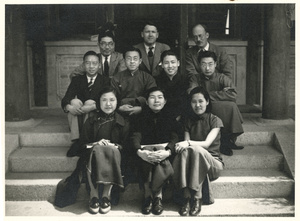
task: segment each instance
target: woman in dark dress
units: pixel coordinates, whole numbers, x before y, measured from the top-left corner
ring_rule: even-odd
[[[185,124],[184,140],[176,144],[175,149],[177,154],[174,159],[173,163],[174,173],[173,178],[175,186],[183,194],[182,198],[184,199],[179,212],[180,216],[188,216],[186,215],[196,216],[200,213],[203,200],[203,193],[204,183],[207,178],[208,186],[211,183],[209,182],[218,178],[221,170],[223,170],[224,165],[220,156],[220,130],[223,126],[222,120],[211,113],[210,99],[207,91],[201,87],[196,87],[190,92],[189,101],[191,110],[188,118],[186,119]],[[209,198],[207,203],[214,203]]]
[[[101,91],[100,100],[100,111],[95,115],[87,119],[85,123],[80,137],[81,155],[81,161],[87,162],[87,176],[90,189],[90,194],[89,211],[94,214],[99,213],[106,213],[110,211],[111,207],[111,191],[113,186],[124,187],[121,171],[121,155],[127,139],[129,131],[129,124],[121,115],[116,112],[117,104],[116,91],[111,87],[107,87]],[[103,194],[99,195],[99,189],[101,185],[102,193]]]
[[[173,173],[173,169],[169,160],[169,158],[175,151],[175,143],[178,142],[177,129],[177,121],[173,119],[163,110],[166,103],[165,94],[161,89],[156,87],[149,90],[146,97],[147,101],[147,108],[143,109],[141,115],[136,119],[133,130],[132,140],[133,146],[136,150],[139,162],[140,179],[145,191],[144,196],[144,202],[142,206],[142,214],[150,214],[151,212],[156,215],[160,215],[163,211],[162,198],[162,187]]]

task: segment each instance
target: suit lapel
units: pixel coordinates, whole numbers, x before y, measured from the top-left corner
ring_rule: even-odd
[[[139,48],[142,54],[142,59],[145,65],[149,71],[151,70],[148,58],[148,55],[147,55],[145,47],[143,43],[142,43]]]
[[[152,69],[153,71],[155,67],[159,64],[160,60],[161,45],[160,44],[156,42],[156,44],[155,48],[153,62]]]
[[[109,76],[113,76],[114,73],[113,73],[115,69],[116,65],[117,66],[116,58],[116,54],[114,51],[111,55],[110,61],[109,72]]]

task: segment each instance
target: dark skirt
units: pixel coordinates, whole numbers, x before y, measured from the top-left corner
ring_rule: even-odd
[[[223,129],[222,127],[222,133],[231,134],[233,133],[239,135],[243,133],[243,126],[242,128],[243,119],[241,114],[236,104],[236,103],[228,101],[212,101],[212,113],[217,116],[222,120],[224,127]]]
[[[149,182],[150,184],[151,190],[154,192],[158,192],[162,187],[165,182],[173,175],[174,171],[172,166],[169,160],[165,159],[159,163],[154,165],[142,160],[140,160],[140,172],[141,180],[144,184],[145,183]]]
[[[117,185],[122,188],[124,187],[121,171],[121,155],[120,150],[113,146],[109,146],[99,145],[100,144],[93,146],[93,150],[91,153],[89,162],[87,168],[87,172],[91,174],[94,179],[93,180],[97,183],[106,184]]]

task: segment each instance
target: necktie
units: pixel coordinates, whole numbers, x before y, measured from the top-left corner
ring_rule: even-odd
[[[151,51],[155,48],[153,47],[149,47],[148,57],[153,57],[153,51]]]
[[[105,56],[104,69],[104,75],[108,77],[109,75],[109,69],[108,60],[108,56]]]
[[[93,77],[91,77],[89,82],[88,83],[88,87],[89,91],[91,91],[93,83]]]

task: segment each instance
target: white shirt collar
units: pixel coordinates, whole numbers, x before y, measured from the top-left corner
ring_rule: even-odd
[[[149,52],[149,45],[148,47],[145,43],[144,45],[147,53]],[[153,46],[152,45],[153,49],[152,51],[154,52],[156,44],[155,42]]]
[[[102,60],[102,64],[104,64],[105,60],[105,56],[101,54]],[[110,64],[110,60],[111,56],[112,55],[107,56],[108,64]]]

